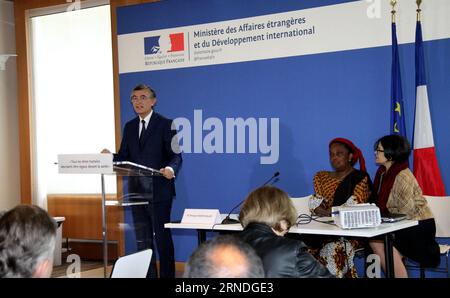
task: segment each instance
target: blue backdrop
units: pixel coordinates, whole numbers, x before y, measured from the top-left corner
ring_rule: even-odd
[[[379,47],[276,59],[198,67],[120,74],[121,113],[122,125],[135,116],[129,101],[130,90],[138,83],[150,84],[158,93],[157,111],[172,119],[179,117],[187,118],[193,123],[194,110],[202,110],[203,118],[216,117],[225,122],[225,118],[280,118],[280,149],[278,162],[270,165],[260,165],[260,154],[227,154],[185,153],[183,166],[176,181],[177,197],[173,206],[172,219],[180,219],[185,208],[218,208],[224,214],[245,197],[249,191],[259,186],[275,172],[280,171],[280,178],[276,185],[287,191],[292,196],[303,196],[313,192],[312,178],[315,172],[330,168],[328,160],[328,142],[335,137],[349,138],[360,148],[365,156],[369,174],[373,177],[376,170],[373,153],[373,144],[376,139],[389,133],[391,46]],[[264,7],[259,0],[197,0],[191,1],[170,0],[154,3],[118,8],[118,33],[123,34],[212,22],[352,1],[284,1],[270,0],[264,1]],[[450,165],[450,139],[447,132],[448,115],[450,111],[450,58],[450,39],[442,39],[424,43],[425,56],[430,104],[437,155],[446,189],[450,189],[450,176],[447,170]],[[399,47],[405,106],[407,136],[411,141],[413,128],[415,93],[414,44],[404,44]],[[176,261],[185,261],[196,246],[196,233],[174,230]]]

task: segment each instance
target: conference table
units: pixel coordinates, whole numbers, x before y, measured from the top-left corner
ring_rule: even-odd
[[[417,225],[418,225],[418,221],[410,220],[404,220],[392,223],[383,223],[376,227],[371,228],[349,229],[343,229],[328,222],[322,222],[318,219],[305,224],[299,224],[291,227],[289,233],[317,235],[326,235],[350,237],[354,237],[371,238],[384,235],[386,269],[385,275],[388,279],[395,277],[394,272],[393,249],[393,234],[397,231]],[[206,239],[206,232],[226,232],[224,231],[236,232],[244,230],[240,223],[234,224],[193,224],[177,222],[173,222],[171,223],[166,223],[164,228],[176,229],[197,230],[198,240],[198,244],[203,243]]]

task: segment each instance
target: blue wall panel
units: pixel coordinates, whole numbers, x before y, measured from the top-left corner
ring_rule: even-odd
[[[328,160],[328,141],[339,136],[351,139],[364,153],[368,170],[372,177],[376,170],[373,153],[373,143],[379,137],[389,133],[391,47],[372,48],[258,61],[125,74],[120,75],[121,109],[122,125],[134,116],[129,100],[130,90],[139,82],[150,84],[158,94],[157,111],[170,118],[185,117],[193,121],[194,110],[202,110],[203,118],[216,117],[224,122],[227,117],[280,118],[280,155],[277,163],[270,165],[260,165],[260,154],[183,154],[184,163],[176,182],[177,196],[173,206],[172,219],[180,219],[185,208],[219,208],[223,214],[244,198],[248,192],[263,183],[276,171],[281,171],[280,180],[275,184],[294,196],[301,196],[313,193],[312,178],[315,172],[330,168]],[[242,7],[233,1],[175,1],[164,1],[160,3],[118,9],[119,33],[135,32],[200,23],[265,13],[310,7],[313,3],[330,4],[344,1],[282,1],[267,1],[265,8],[248,6]],[[450,84],[450,39],[425,42],[425,54],[430,103],[437,153],[446,188],[450,190],[450,176],[447,170],[450,166],[448,124]],[[400,56],[406,119],[407,135],[411,140],[413,128],[415,92],[414,71],[414,44],[400,45]],[[174,230],[176,261],[185,261],[196,245],[196,233]],[[194,15],[190,14],[192,8],[180,9],[187,2],[199,5]],[[172,9],[187,14],[182,17],[179,13],[167,14]],[[221,15],[215,13],[219,7],[223,7]],[[146,12],[145,22],[140,14]],[[209,3],[204,8],[200,3]],[[235,10],[231,2],[240,9]],[[158,15],[164,15],[163,21]]]

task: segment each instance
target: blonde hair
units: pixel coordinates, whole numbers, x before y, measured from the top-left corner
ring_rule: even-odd
[[[297,217],[297,213],[295,208],[287,193],[277,187],[271,186],[263,186],[251,192],[247,197],[241,209],[239,216],[239,220],[244,228],[249,224],[253,222],[266,224],[277,231],[283,231],[280,225],[281,221],[285,220],[289,227],[295,224]]]

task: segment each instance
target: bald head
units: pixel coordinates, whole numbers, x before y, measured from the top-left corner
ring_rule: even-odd
[[[249,270],[249,264],[247,259],[245,255],[239,250],[235,246],[229,245],[220,245],[211,251],[208,257],[212,263],[218,270],[218,275],[221,277],[230,277],[228,278],[244,277]]]
[[[202,244],[190,257],[183,277],[200,278],[264,278],[264,272],[261,259],[256,254],[254,250],[249,245],[234,237],[229,235],[219,236]]]

